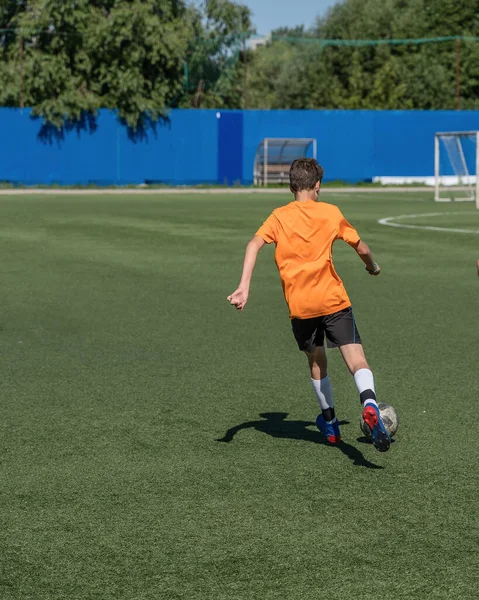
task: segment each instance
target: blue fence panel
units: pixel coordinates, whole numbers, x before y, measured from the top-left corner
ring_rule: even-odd
[[[348,111],[279,110],[275,111],[246,111],[244,120],[243,181],[251,184],[253,177],[254,157],[259,143],[266,137],[276,138],[291,137],[317,139],[317,154],[318,160],[325,170],[325,180],[361,180],[372,176],[373,140],[371,134],[374,115],[374,111]]]
[[[171,118],[142,134],[132,135],[119,121],[115,113],[108,110],[101,110],[95,120],[93,129],[73,130],[59,132],[52,127],[42,135],[42,120],[31,118],[31,110],[1,108],[0,113],[0,123],[3,133],[4,143],[0,145],[0,180],[29,185],[42,184],[94,184],[103,185],[154,182],[180,184],[217,183],[217,121],[215,111],[173,111]]]
[[[368,181],[377,176],[432,176],[434,172],[434,134],[439,131],[479,130],[479,111],[334,111],[248,111],[245,116],[243,181],[251,184],[253,171],[254,157],[257,146],[264,137],[315,137],[318,142],[318,160],[325,169],[325,181],[340,180],[351,182]]]
[[[144,137],[132,138],[124,127],[118,124],[117,138],[119,161],[118,177],[121,183],[140,183],[147,182],[177,185],[190,185],[217,182],[217,156],[218,152],[216,111],[208,110],[172,110],[166,122],[159,123],[154,130],[147,131]]]
[[[0,145],[0,181],[20,182],[29,185],[44,183],[49,184],[55,183],[72,184],[107,181],[114,179],[115,159],[113,142],[116,123],[114,116],[108,111],[101,111],[98,120],[98,130],[92,134],[88,130],[60,132],[54,128],[50,128],[42,133],[42,120],[32,118],[29,110],[2,109],[0,111],[0,123],[3,133],[4,143]]]
[[[373,135],[375,176],[434,176],[434,140],[436,132],[479,130],[479,111],[377,111],[375,115]],[[449,169],[445,174],[453,174],[449,165],[443,165]]]
[[[94,121],[60,131],[42,128],[42,120],[32,118],[30,110],[0,108],[0,121],[3,142],[0,146],[0,180],[27,184],[120,184],[153,182],[177,185],[182,184],[252,182],[255,152],[264,137],[315,137],[318,142],[318,159],[326,171],[325,180],[366,181],[378,176],[431,176],[434,172],[434,134],[438,131],[479,130],[479,111],[340,111],[288,110],[260,111],[172,110],[167,120],[144,132],[131,133],[121,124],[113,111],[101,110]],[[472,167],[474,151],[471,145],[466,157]]]
[[[243,180],[243,129],[244,113],[239,111],[222,111],[217,113],[218,131],[218,183],[232,185]]]

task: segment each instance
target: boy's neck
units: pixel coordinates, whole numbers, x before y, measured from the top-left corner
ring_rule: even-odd
[[[298,202],[303,202],[312,201],[316,202],[318,199],[318,194],[313,190],[307,190],[309,191],[304,191],[296,192],[294,195],[294,200]]]

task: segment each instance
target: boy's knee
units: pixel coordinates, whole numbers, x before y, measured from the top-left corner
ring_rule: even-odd
[[[370,368],[366,359],[362,345],[358,344],[350,344],[339,347],[344,360],[348,368],[353,375],[360,369],[368,369]]]
[[[352,363],[351,367],[351,371],[353,375],[357,372],[362,369],[365,369],[370,370],[370,369],[369,365],[366,360],[357,360]]]
[[[318,352],[318,348],[314,353],[305,352],[308,359],[309,366],[311,371],[311,377],[314,379],[321,379],[327,376],[327,359],[323,349]]]

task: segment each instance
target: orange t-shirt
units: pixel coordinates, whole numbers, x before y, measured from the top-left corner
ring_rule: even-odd
[[[332,246],[335,240],[340,239],[355,247],[360,240],[358,233],[347,221],[335,205],[310,200],[305,202],[294,201],[273,211],[256,234],[268,244],[274,242],[276,246],[275,259],[279,272],[286,301],[288,305],[291,318],[305,319],[332,314],[349,307],[351,303],[342,281],[335,271],[332,261]]]

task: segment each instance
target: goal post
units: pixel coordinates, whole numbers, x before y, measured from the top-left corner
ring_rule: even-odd
[[[253,177],[254,185],[261,185],[266,186],[272,183],[285,183],[289,181],[289,170],[292,163],[296,158],[308,157],[317,158],[317,140],[314,138],[264,138],[257,147],[254,164],[254,170]]]
[[[435,181],[435,201],[439,202],[462,201],[474,201],[478,209],[479,207],[479,131],[464,131],[462,132],[443,132],[435,134],[435,157],[434,161]]]

